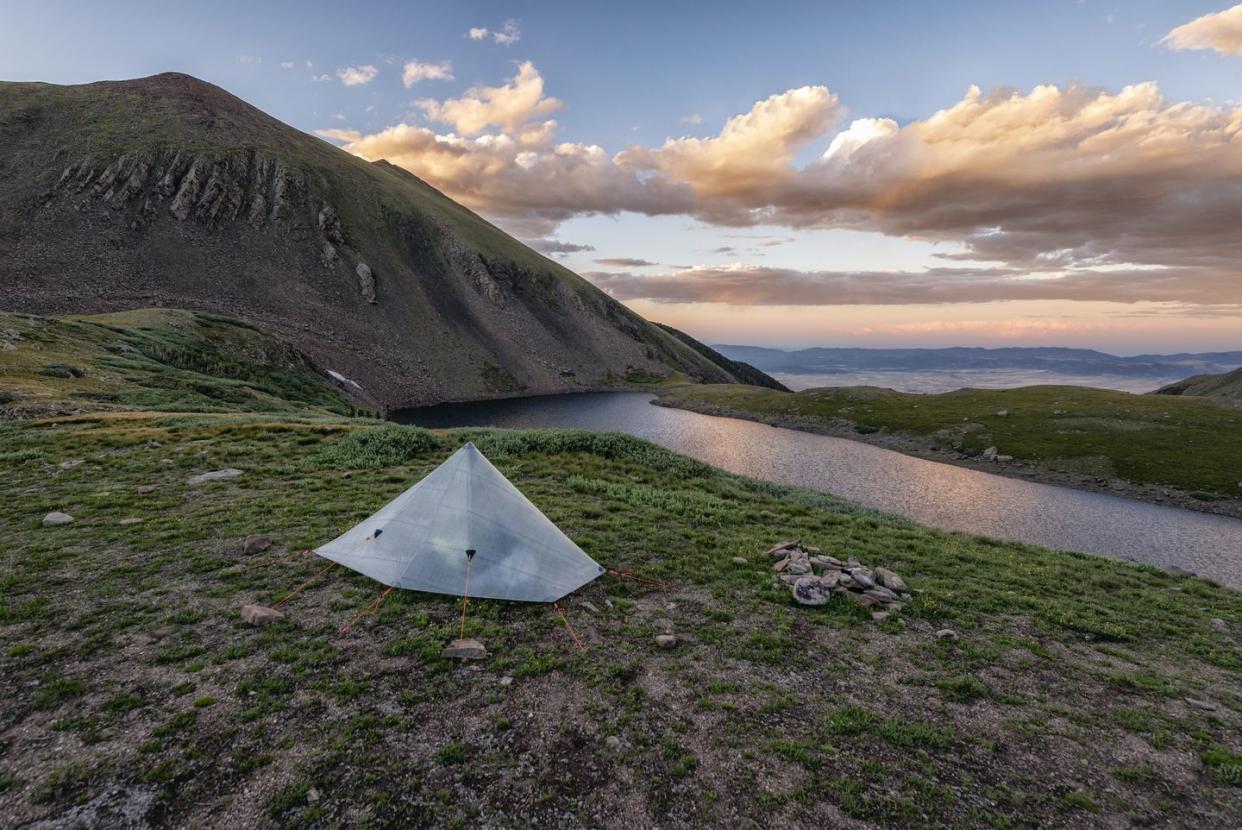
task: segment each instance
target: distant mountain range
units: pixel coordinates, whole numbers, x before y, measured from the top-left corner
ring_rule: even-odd
[[[867,371],[904,371],[1019,370],[1045,371],[1067,375],[1099,375],[1103,374],[1172,379],[1190,375],[1220,373],[1242,367],[1242,351],[1143,355],[1124,357],[1089,349],[1046,347],[895,349],[840,348],[817,347],[791,351],[753,346],[725,344],[713,347],[729,359],[745,362],[763,371],[790,374],[828,374]]]

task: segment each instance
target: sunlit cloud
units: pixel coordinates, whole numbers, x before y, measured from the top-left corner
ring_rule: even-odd
[[[402,79],[404,86],[408,88],[420,81],[427,80],[453,80],[454,78],[451,62],[447,61],[437,64],[420,62],[415,60],[404,63]]]
[[[295,68],[296,64],[292,61],[284,61],[280,63],[280,68],[283,70],[291,70]]]
[[[324,138],[344,142],[353,142],[361,139],[362,135],[359,131],[346,129],[317,129],[316,134]]]
[[[490,39],[497,44],[508,46],[519,41],[521,37],[520,27],[516,20],[510,19],[505,21],[500,29],[492,30],[486,27],[473,27],[468,30],[466,36],[469,40],[480,41]]]
[[[1078,84],[985,92],[973,86],[960,101],[923,119],[902,123],[865,116],[843,123],[845,108],[824,86],[805,86],[766,97],[709,136],[669,138],[657,146],[632,145],[611,154],[598,145],[556,141],[557,122],[546,117],[564,105],[546,94],[543,77],[528,61],[504,85],[474,87],[458,98],[415,102],[429,121],[449,125],[447,133],[407,122],[356,138],[338,138],[348,151],[368,159],[387,158],[523,236],[547,237],[567,218],[592,214],[687,215],[718,227],[782,226],[794,229],[849,229],[956,244],[942,259],[963,268],[995,262],[1019,275],[1060,270],[1069,275],[1057,285],[993,286],[997,298],[1076,292],[1098,298],[1105,289],[1120,299],[1129,291],[1160,300],[1208,302],[1206,295],[1187,300],[1194,284],[1234,293],[1242,252],[1236,217],[1242,216],[1242,108],[1166,101],[1154,83],[1135,84],[1115,92]],[[941,302],[921,287],[916,274],[897,277],[929,302]],[[939,284],[937,296],[970,296],[968,291]],[[773,237],[756,243],[750,255],[782,243]],[[784,280],[785,289],[814,293],[799,281]],[[834,302],[832,291],[824,291],[817,302]]]
[[[469,39],[477,41],[487,39],[489,33],[489,29],[485,27],[473,27],[468,30],[467,35]]]
[[[1175,50],[1197,50],[1210,49],[1226,55],[1242,55],[1242,3],[1222,11],[1204,15],[1171,30],[1159,43]]]
[[[379,74],[379,70],[373,65],[362,65],[360,66],[353,66],[337,69],[337,75],[345,86],[358,86],[370,83]]]
[[[1168,269],[1110,270],[1091,269],[1035,274],[1007,267],[933,268],[920,271],[804,271],[739,263],[725,266],[698,266],[675,272],[645,276],[628,272],[588,272],[583,275],[617,299],[673,303],[720,303],[743,306],[802,305],[911,305],[1050,300],[1076,301],[1201,303],[1205,304],[1242,303],[1242,282],[1231,269]]]
[[[703,119],[698,113],[683,116],[680,120],[680,123],[688,125],[698,125],[702,123]]]

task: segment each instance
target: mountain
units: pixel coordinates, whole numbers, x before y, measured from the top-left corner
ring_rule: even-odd
[[[862,371],[1040,370],[1064,374],[1109,374],[1139,377],[1168,378],[1183,376],[1190,372],[1220,372],[1242,366],[1242,351],[1123,357],[1088,349],[1044,347],[901,349],[829,348],[818,347],[792,351],[742,345],[718,345],[714,348],[730,359],[746,362],[763,371],[793,374],[826,374]]]
[[[592,388],[680,373],[705,382],[739,382],[743,379],[702,350],[644,320],[569,270],[543,257],[412,175],[386,162],[367,162],[274,119],[216,86],[182,74],[68,86],[0,82],[0,309],[39,314],[101,312],[148,307],[184,308],[218,313],[252,322],[288,341],[321,367],[360,383],[369,398],[388,408],[441,401]]]
[[[1152,394],[1196,396],[1222,398],[1242,402],[1242,368],[1226,373],[1196,375],[1155,390]]]
[[[714,363],[722,366],[736,377],[742,383],[786,392],[791,391],[783,384],[748,363],[733,360],[675,328],[664,324],[656,323],[659,327],[695,350]]]

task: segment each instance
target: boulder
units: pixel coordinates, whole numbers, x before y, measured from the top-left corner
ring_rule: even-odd
[[[469,638],[454,639],[442,652],[442,656],[446,658],[456,658],[464,660],[471,659],[486,659],[487,653],[483,645],[477,640]]]
[[[790,561],[790,564],[785,568],[785,572],[794,575],[805,575],[811,573],[812,567],[808,562],[802,561]]]
[[[667,649],[674,648],[678,643],[678,638],[672,634],[665,633],[655,636],[655,642],[660,648]]]
[[[819,578],[820,583],[826,588],[832,588],[837,586],[842,574],[840,571],[829,571],[820,575]]]
[[[822,584],[819,578],[811,576],[798,579],[792,586],[792,596],[799,604],[811,606],[823,606],[831,599],[831,594]]]
[[[811,565],[819,570],[834,570],[838,571],[842,569],[843,563],[839,560],[833,557],[824,555],[817,555],[810,558]]]
[[[371,304],[376,304],[378,303],[375,287],[375,280],[372,272],[368,265],[364,263],[359,263],[355,270],[356,275],[358,280],[360,293],[367,302]]]
[[[881,604],[881,601],[868,593],[849,592],[849,596],[853,600],[864,607],[872,607]]]
[[[242,470],[231,468],[203,473],[192,476],[187,479],[187,484],[192,486],[211,481],[232,479],[242,475]]]
[[[876,581],[881,585],[895,592],[899,593],[908,591],[908,588],[900,576],[894,572],[886,568],[878,568],[875,572]]]
[[[55,526],[66,525],[74,522],[74,518],[70,515],[66,513],[58,511],[54,511],[45,515],[41,523],[47,526]]]
[[[264,534],[247,536],[243,546],[243,554],[247,555],[251,555],[268,550],[273,544],[271,537]]]
[[[241,614],[243,621],[251,625],[262,626],[285,618],[284,614],[273,608],[252,604],[242,605]]]
[[[786,557],[780,559],[774,564],[773,569],[777,572],[783,572],[787,568],[791,561],[791,560]]]
[[[998,453],[998,448],[995,446],[990,446],[983,451],[981,455],[982,459],[990,461],[995,460]]]
[[[882,603],[891,602],[896,601],[896,595],[890,590],[881,586],[875,586],[863,592],[873,597]]]
[[[865,590],[873,588],[876,585],[871,573],[862,568],[854,568],[848,572],[853,582]]]

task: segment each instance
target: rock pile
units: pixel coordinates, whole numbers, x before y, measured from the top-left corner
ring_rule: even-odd
[[[873,618],[885,619],[888,612],[900,610],[911,598],[910,589],[898,574],[885,568],[870,569],[862,565],[857,558],[851,556],[844,561],[825,554],[818,548],[802,545],[801,540],[793,540],[773,546],[764,555],[775,560],[773,567],[783,582],[790,585],[793,597],[800,604],[814,606],[824,605],[835,595],[843,596],[865,607],[874,609]]]

